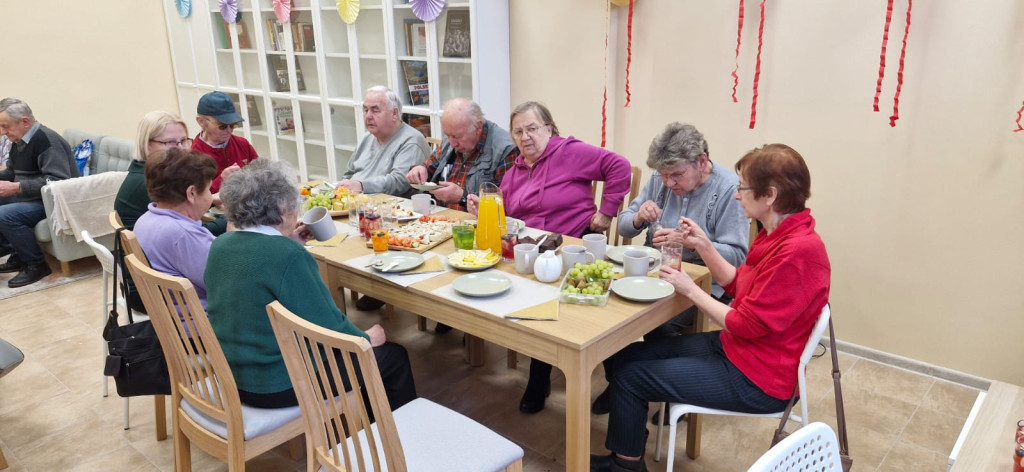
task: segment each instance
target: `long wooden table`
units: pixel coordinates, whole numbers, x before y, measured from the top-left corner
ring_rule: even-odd
[[[692,305],[691,301],[679,294],[651,303],[634,303],[612,295],[605,307],[565,304],[560,306],[559,321],[510,321],[430,292],[448,284],[466,272],[456,271],[445,273],[405,288],[354,267],[344,265],[345,261],[370,253],[363,238],[352,236],[336,247],[317,247],[310,249],[320,267],[321,273],[338,305],[344,307],[343,287],[363,293],[483,339],[557,366],[566,376],[566,439],[567,471],[586,471],[589,465],[591,376],[595,367],[603,360]],[[687,452],[692,459],[698,457],[701,419],[696,415],[688,421]],[[704,267],[684,263],[684,269],[706,292],[711,290],[710,272]],[[513,263],[500,263],[494,268],[507,273],[536,280],[532,276],[515,273]],[[435,253],[446,255],[455,250],[452,242],[448,241],[434,248]],[[704,316],[696,316],[696,330],[704,331]],[[578,239],[566,237],[563,244],[578,244]],[[456,216],[466,215],[459,212],[452,212]]]
[[[957,458],[952,465],[951,472],[963,471],[978,472],[1012,471],[1015,433],[1018,421],[1024,418],[1024,388],[1006,383],[995,381],[990,387],[968,431]]]

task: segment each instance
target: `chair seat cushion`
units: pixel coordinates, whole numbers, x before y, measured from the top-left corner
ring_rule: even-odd
[[[299,406],[275,409],[257,408],[241,404],[243,423],[244,439],[247,441],[259,436],[270,432],[284,425],[301,416],[301,412]],[[186,399],[182,398],[181,405],[182,410],[194,421],[207,430],[227,440],[227,427],[224,423],[209,416],[199,410],[189,403]]]
[[[499,471],[524,455],[522,448],[479,423],[461,414],[423,398],[419,398],[394,411],[393,415],[401,442],[409,472]],[[371,428],[377,439],[378,453],[382,455],[383,451],[375,423]],[[364,458],[369,453],[364,439]],[[351,472],[361,472],[356,463]],[[349,449],[354,458],[354,450],[350,440]],[[386,464],[382,464],[382,471],[388,471]],[[360,437],[365,437],[365,432],[360,432]]]

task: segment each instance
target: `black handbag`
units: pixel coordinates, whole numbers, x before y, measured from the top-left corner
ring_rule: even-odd
[[[118,395],[124,397],[147,395],[169,395],[171,392],[168,367],[158,338],[150,320],[133,323],[131,307],[127,308],[128,324],[118,325],[117,303],[113,303],[102,337],[108,342],[108,353],[103,374],[113,377]],[[123,264],[124,254],[121,244],[121,228],[115,233],[113,300],[117,300],[118,284],[118,266]]]

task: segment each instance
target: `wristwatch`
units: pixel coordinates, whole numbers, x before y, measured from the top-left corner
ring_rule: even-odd
[[[468,192],[464,187],[462,197],[459,202],[459,204],[463,206],[467,206],[467,202]]]

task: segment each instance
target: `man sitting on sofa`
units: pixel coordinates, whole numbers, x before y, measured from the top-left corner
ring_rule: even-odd
[[[201,96],[197,106],[197,122],[202,129],[193,141],[191,149],[212,156],[217,164],[218,175],[211,184],[210,192],[217,194],[222,181],[232,173],[240,169],[253,160],[258,158],[256,150],[245,138],[233,135],[233,130],[244,121],[242,117],[236,110],[229,96],[222,92],[214,91]]]
[[[41,189],[50,181],[61,180],[79,176],[79,172],[69,145],[60,135],[36,121],[28,104],[15,98],[5,98],[0,103],[0,133],[8,137],[12,143],[7,169],[0,171],[0,257],[10,254],[6,262],[0,265],[0,273],[19,273],[7,282],[11,289],[34,283],[50,274],[51,270],[35,237],[33,227],[46,217],[41,197]]]

